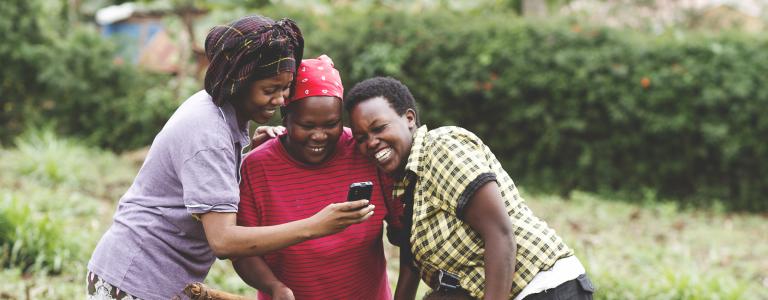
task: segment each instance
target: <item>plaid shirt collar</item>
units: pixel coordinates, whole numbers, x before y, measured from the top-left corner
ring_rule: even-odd
[[[423,125],[417,129],[413,136],[413,140],[411,150],[405,167],[406,171],[409,171],[418,174],[419,163],[422,159],[424,146],[427,140],[427,136],[428,130],[427,125]]]
[[[424,146],[427,138],[428,129],[426,125],[423,125],[417,129],[413,136],[412,146],[405,168],[405,174],[399,181],[395,183],[395,187],[393,191],[395,197],[399,198],[404,201],[403,195],[405,187],[414,182],[417,177],[419,167],[422,159]]]

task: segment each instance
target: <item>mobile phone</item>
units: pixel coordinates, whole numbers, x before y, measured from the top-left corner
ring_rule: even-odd
[[[349,188],[348,197],[347,201],[355,201],[363,199],[367,199],[370,200],[372,192],[373,184],[369,180],[365,182],[358,182],[351,184]]]

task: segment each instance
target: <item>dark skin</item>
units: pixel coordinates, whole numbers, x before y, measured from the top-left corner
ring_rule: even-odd
[[[508,299],[512,284],[512,276],[514,272],[516,248],[511,222],[504,206],[504,201],[496,183],[490,182],[480,187],[473,195],[464,211],[464,221],[483,238],[485,249],[484,259],[486,284],[483,299]],[[386,99],[379,97],[360,101],[350,112],[351,126],[360,151],[374,161],[378,162],[381,169],[390,174],[399,175],[404,173],[405,164],[410,153],[411,144],[416,128],[416,112],[409,109],[402,115],[398,115]],[[400,272],[394,299],[414,299],[418,285],[419,276],[411,261],[404,257],[413,257],[401,248]]]
[[[289,104],[289,109],[284,119],[284,123],[287,133],[282,143],[291,157],[303,163],[314,165],[325,163],[334,153],[336,145],[343,131],[341,120],[342,112],[341,100],[335,97],[323,96],[314,96],[301,99]],[[291,300],[295,298],[291,290],[277,278],[261,256],[253,256],[233,260],[233,266],[240,277],[251,286],[270,295],[273,300]]]
[[[204,229],[207,240],[214,254],[219,257],[233,257],[259,255],[287,247],[306,240],[324,236],[342,231],[347,227],[367,220],[373,213],[374,207],[365,200],[353,202],[345,202],[341,198],[339,203],[334,203],[327,206],[313,216],[309,218],[279,225],[259,227],[250,227],[236,226],[236,213],[228,212],[208,212],[199,216]],[[290,72],[282,72],[273,77],[254,81],[248,88],[244,98],[232,102],[236,111],[238,124],[243,128],[249,120],[259,123],[267,122],[278,107],[283,104],[294,75]]]
[[[484,299],[508,299],[512,285],[512,275],[514,271],[516,248],[516,244],[513,237],[512,225],[507,214],[496,183],[490,182],[484,185],[474,194],[465,210],[465,222],[482,237],[485,244],[485,254],[484,258],[486,283]],[[419,281],[418,271],[413,267],[412,261],[403,258],[411,257],[405,248],[401,248],[400,272],[395,294],[395,299],[414,299]]]
[[[277,278],[261,256],[254,256],[250,257],[245,257],[231,261],[238,275],[248,284],[258,290],[268,294],[274,300],[291,300],[295,299],[292,290],[285,285]]]

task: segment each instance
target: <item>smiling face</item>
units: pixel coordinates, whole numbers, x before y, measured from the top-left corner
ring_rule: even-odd
[[[238,123],[242,128],[248,120],[261,124],[266,123],[275,113],[278,108],[284,104],[286,98],[288,97],[289,89],[293,79],[293,72],[282,72],[273,77],[254,81],[247,89],[244,94],[246,96],[232,103],[237,112]]]
[[[342,101],[336,97],[322,96],[312,96],[290,103],[284,121],[287,133],[284,143],[287,150],[292,157],[304,163],[311,164],[320,164],[328,160],[334,153],[336,144],[342,133]]]
[[[350,122],[358,150],[375,162],[380,169],[389,174],[400,176],[403,172],[412,146],[413,134],[417,126],[415,112],[411,109],[406,110],[403,115],[399,115],[384,97],[374,97],[357,103],[350,111]]]

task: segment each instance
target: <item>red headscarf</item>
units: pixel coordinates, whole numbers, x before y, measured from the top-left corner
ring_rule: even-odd
[[[335,69],[331,58],[325,55],[321,55],[316,59],[306,59],[302,61],[297,73],[295,92],[293,96],[286,102],[286,106],[290,103],[307,97],[316,96],[333,96],[343,100],[343,87],[339,72]]]

